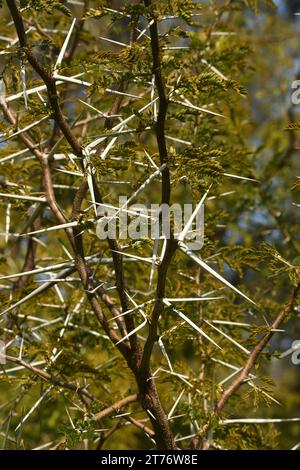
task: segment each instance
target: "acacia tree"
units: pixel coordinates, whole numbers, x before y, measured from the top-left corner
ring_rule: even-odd
[[[29,448],[44,444],[53,448],[156,448],[160,449],[259,448],[276,446],[276,428],[242,427],[241,405],[247,417],[255,403],[262,409],[261,400],[276,406],[270,381],[265,375],[269,342],[296,306],[299,288],[298,269],[292,258],[299,252],[298,244],[276,212],[270,199],[271,189],[257,182],[256,151],[249,147],[249,104],[246,87],[251,69],[249,42],[239,33],[245,26],[245,8],[258,8],[258,2],[235,1],[195,2],[190,0],[111,2],[105,1],[7,0],[3,6],[1,66],[2,74],[0,105],[3,113],[1,157],[1,195],[5,228],[3,237],[1,329],[4,342],[2,388],[7,399],[3,405],[3,448]],[[118,198],[125,195],[128,199],[122,208],[130,220],[137,214],[128,203],[193,203],[196,209],[178,237],[172,224],[169,236],[130,238],[110,236],[100,241],[95,228],[103,216],[98,209],[115,208],[114,220],[119,216]],[[230,241],[230,235],[240,227],[237,218],[260,199],[269,209],[289,243],[288,260],[272,246]],[[192,252],[185,239],[203,202],[206,206],[204,246]],[[260,263],[269,265],[278,276],[280,286],[289,284],[284,293],[271,291],[265,273],[253,275]],[[272,177],[281,167],[277,155],[261,176]],[[295,132],[291,132],[287,146],[290,153],[295,149]]]

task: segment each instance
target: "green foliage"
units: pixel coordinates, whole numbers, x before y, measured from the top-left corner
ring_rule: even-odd
[[[57,10],[61,12],[65,15],[67,16],[71,16],[71,12],[70,10],[66,5],[67,2],[64,0],[21,0],[20,4],[22,8],[31,9],[37,11],[44,11],[48,14],[50,14]]]
[[[190,0],[168,0],[161,8],[154,6],[155,10],[154,11],[158,10],[160,14],[171,15],[184,19],[187,23],[191,23],[192,17],[194,12],[202,9],[197,2]],[[156,2],[159,4],[162,2]]]
[[[106,1],[102,1],[98,0],[97,3],[97,8],[91,8],[87,11],[83,17],[83,19],[92,18],[100,18],[106,14],[105,10],[102,8],[106,5]]]
[[[137,191],[132,203],[160,203],[163,173],[148,181],[166,159],[170,172],[171,202],[196,206],[206,191],[204,245],[193,253],[201,258],[201,266],[177,247],[167,271],[164,297],[170,300],[170,305],[158,298],[159,318],[150,371],[166,414],[177,403],[170,421],[173,435],[184,438],[209,423],[210,448],[235,449],[260,449],[291,448],[299,438],[297,426],[291,423],[267,424],[224,423],[227,419],[290,417],[299,414],[300,407],[295,368],[279,356],[295,338],[299,317],[298,297],[288,309],[293,289],[300,284],[300,245],[298,225],[299,183],[294,177],[299,173],[297,120],[292,109],[285,113],[290,73],[299,54],[294,25],[280,18],[271,1],[195,2],[190,0],[154,1],[148,8],[141,2],[91,0],[88,7],[57,0],[21,1],[30,50],[51,75],[57,67],[56,94],[52,82],[47,84],[62,113],[54,113],[43,80],[32,68],[19,44],[4,40],[17,37],[6,8],[1,23],[1,71],[9,110],[16,119],[12,123],[7,113],[0,125],[1,136],[0,159],[1,224],[0,291],[1,311],[0,336],[8,345],[7,352],[13,359],[0,370],[2,447],[31,449],[50,442],[53,449],[80,449],[85,447],[111,449],[153,448],[153,443],[140,427],[153,425],[139,400],[113,411],[98,422],[95,415],[127,396],[139,392],[135,377],[124,358],[108,336],[111,331],[120,339],[119,318],[132,318],[143,348],[153,320],[158,280],[165,275],[163,265],[164,241],[144,236],[120,239],[119,246],[97,238],[94,199],[100,200],[90,181],[95,180],[103,205],[118,207],[119,196],[131,197]],[[259,356],[249,375],[218,415],[213,410],[224,391],[238,375],[259,340],[275,335]],[[156,80],[148,21],[158,21],[160,75]],[[51,117],[26,132],[27,141],[12,134],[51,113]],[[59,67],[55,66],[74,17],[78,18]],[[75,235],[72,243],[59,224],[68,220]],[[285,323],[273,331],[272,322],[286,308]],[[123,270],[125,286],[123,299],[118,295],[120,265]],[[190,439],[177,440],[179,449],[189,449]],[[167,102],[162,102],[160,86],[164,88]],[[48,203],[29,199],[46,196]],[[95,316],[95,297],[101,308]],[[79,275],[86,269],[87,278],[83,282]],[[133,212],[127,214],[129,223],[135,220]],[[129,312],[121,311],[121,303],[128,305]],[[131,411],[139,427],[129,420]],[[166,156],[160,138],[165,136]],[[81,251],[85,256],[85,267],[80,260]],[[6,278],[26,271],[28,275]],[[70,127],[73,138],[65,137]],[[250,304],[241,293],[256,302]],[[22,367],[20,356],[29,367]],[[287,405],[279,408],[278,399]],[[53,192],[46,192],[52,182]],[[107,320],[103,329],[102,314]]]

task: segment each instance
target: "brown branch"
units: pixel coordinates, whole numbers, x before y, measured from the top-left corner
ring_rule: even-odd
[[[160,159],[160,164],[168,163],[168,154],[165,136],[165,124],[168,106],[168,100],[163,79],[160,54],[160,50],[158,28],[157,22],[155,18],[153,18],[154,20],[149,29],[150,31],[153,66],[153,72],[159,99],[159,109],[157,119],[155,126],[156,136]],[[169,204],[171,191],[170,178],[170,173],[167,165],[162,172],[162,203]],[[152,0],[144,0],[144,5],[150,9],[152,4]]]
[[[6,0],[19,38],[20,46],[24,48],[28,61],[43,80],[47,88],[49,101],[53,113],[53,117],[56,123],[71,146],[75,154],[79,157],[83,157],[82,149],[63,116],[59,105],[59,101],[55,81],[37,60],[27,45],[27,39],[21,14],[16,5],[15,0]],[[68,229],[66,231],[75,253],[75,264],[90,303],[97,317],[105,331],[124,357],[128,360],[128,345],[124,343],[117,344],[119,339],[113,329],[109,325],[105,316],[97,299],[97,295],[89,292],[89,273],[85,262],[81,238],[76,227],[73,231]],[[26,146],[32,150],[35,155],[39,158],[43,173],[43,182],[47,200],[52,211],[61,223],[65,223],[66,220],[59,208],[55,198],[49,165],[47,157],[36,148],[23,132],[20,135]],[[14,119],[5,101],[2,97],[1,102],[3,110],[12,122]]]
[[[103,328],[114,344],[118,343],[119,339],[112,327],[111,328],[103,312],[95,294],[89,293],[89,275],[88,268],[85,263],[83,255],[81,251],[80,238],[76,236],[76,228],[74,232],[69,229],[65,229],[75,253],[75,265],[81,279],[88,298],[95,313]],[[32,152],[39,159],[42,169],[43,184],[47,201],[53,213],[60,223],[65,223],[66,219],[56,202],[48,160],[46,155],[39,151],[33,143],[25,133],[21,133],[18,137]],[[10,123],[15,125],[16,121],[13,115],[3,97],[0,97],[0,102],[4,115]],[[128,345],[124,343],[119,343],[117,347],[124,357],[128,358]]]
[[[113,427],[106,432],[101,434],[100,438],[95,450],[101,450],[106,440],[107,441],[111,435],[119,429],[125,424],[123,419],[121,418]]]
[[[2,356],[8,361],[18,364],[29,370],[44,380],[53,384],[53,385],[68,389],[68,390],[75,391],[79,395],[87,398],[92,401],[96,399],[83,387],[79,387],[76,385],[57,379],[47,372],[36,367],[18,358],[6,355]]]
[[[110,327],[98,301],[96,293],[90,290],[90,273],[86,265],[81,235],[77,226],[71,234],[67,232],[73,247],[75,255],[75,264],[88,299],[102,327],[124,357],[135,376],[139,389],[139,395],[142,406],[148,412],[154,429],[156,444],[159,449],[175,449],[175,444],[167,417],[160,402],[154,381],[141,372],[139,365],[141,352],[136,333],[130,337],[130,348],[126,342],[118,343],[118,338],[114,330]],[[48,99],[52,112],[53,118],[73,150],[76,156],[82,160],[83,154],[81,147],[64,118],[59,103],[59,98],[57,93],[55,80],[38,61],[28,46],[21,14],[14,0],[6,0],[12,16],[19,39],[20,45],[23,49],[29,62],[38,75],[44,80],[48,93]],[[167,109],[167,103],[162,81],[160,66],[157,26],[155,21],[155,28],[151,28],[155,77],[160,99],[159,116],[156,132],[161,162],[167,162],[167,151],[164,132],[164,126]],[[42,166],[45,191],[48,202],[53,213],[57,212],[57,207],[51,179],[51,175],[47,158],[42,153],[39,158]],[[122,262],[122,257],[119,255],[114,257],[117,286],[123,310],[128,308],[128,303],[126,295]],[[169,171],[167,167],[162,176],[163,183],[162,190],[162,201],[168,204],[170,196],[170,182]],[[131,332],[134,328],[133,315],[126,315],[125,320],[127,331]],[[166,266],[161,268],[161,280],[165,283],[168,263],[164,262]],[[101,197],[96,184],[94,184],[94,193],[101,203]],[[110,239],[110,246],[115,254],[116,241]],[[160,286],[157,292],[164,292],[164,287]],[[63,217],[60,211],[56,215]],[[78,201],[82,200],[82,194]]]
[[[97,286],[97,295],[99,295],[103,302],[116,319],[116,321],[123,338],[127,333],[124,324],[120,316],[121,312],[117,309],[115,305],[111,299],[106,293],[103,287],[98,287],[97,283],[93,282],[93,287],[96,288]],[[81,213],[81,207],[84,199],[88,190],[88,186],[87,179],[84,177],[77,191],[73,201],[72,212],[72,220],[78,220]],[[81,260],[79,263],[81,266],[81,272],[87,271],[87,267],[84,264],[84,253],[82,235],[79,228],[75,231],[74,229],[75,236],[76,250],[80,254]],[[88,281],[85,275],[85,279],[86,289],[87,288]],[[97,315],[98,319],[99,317],[98,313]],[[96,184],[95,187],[96,190]]]
[[[153,431],[153,430],[148,427],[142,422],[135,419],[129,416],[123,416],[125,417],[121,417],[119,421],[109,430],[101,435],[99,442],[97,445],[96,450],[100,450],[103,446],[104,443],[113,433],[126,424],[124,421],[126,420],[129,423],[135,426],[141,430],[145,433],[151,438],[153,439],[155,435]]]
[[[141,360],[140,370],[146,381],[150,376],[150,361],[153,348],[158,339],[158,325],[159,319],[164,307],[163,300],[165,296],[165,290],[167,274],[172,258],[177,246],[177,241],[171,237],[167,244],[166,250],[163,261],[158,268],[158,276],[156,292],[156,300],[151,315],[151,319],[149,323],[149,333],[144,347],[142,361]]]
[[[66,53],[64,59],[65,64],[69,67],[75,54],[80,40],[80,36],[84,26],[85,21],[83,18],[88,9],[89,4],[89,0],[85,0],[83,7],[82,16],[79,21],[75,25],[74,31],[72,35],[71,44],[69,49]],[[51,137],[49,141],[48,146],[50,148],[55,144],[57,135],[59,130],[59,126],[56,120],[54,125]],[[68,90],[67,88],[60,94],[60,105],[62,110],[66,99]]]
[[[140,369],[146,382],[150,376],[150,361],[152,352],[154,345],[158,338],[157,333],[159,318],[163,309],[163,299],[165,295],[165,289],[167,274],[171,261],[177,245],[171,233],[170,239],[167,242],[166,252],[163,260],[158,269],[158,276],[156,294],[156,301],[151,316],[149,327],[149,334],[144,349]],[[161,165],[168,163],[168,154],[165,136],[165,124],[168,106],[168,100],[165,89],[162,73],[159,38],[157,21],[154,17],[153,22],[150,26],[150,31],[153,67],[153,71],[157,91],[159,99],[159,110],[157,120],[155,126],[156,136]],[[167,165],[162,172],[162,190],[161,203],[169,205],[171,192],[170,181],[170,175]],[[150,11],[152,4],[151,0],[144,0],[144,4]]]
[[[279,313],[271,325],[268,332],[256,345],[253,349],[239,375],[228,388],[224,390],[214,409],[214,410],[209,420],[202,428],[192,442],[192,447],[197,448],[202,439],[202,449],[206,451],[209,447],[209,442],[206,437],[212,421],[215,418],[221,413],[229,399],[230,399],[247,380],[251,371],[257,362],[261,354],[273,336],[275,331],[279,328],[290,312],[297,298],[300,288],[300,283],[293,290],[291,297],[283,309]]]
[[[35,71],[41,77],[45,84],[47,89],[49,102],[52,112],[53,118],[60,129],[76,155],[81,159],[83,158],[82,148],[72,132],[62,113],[59,103],[59,99],[56,86],[56,81],[46,69],[45,69],[32,52],[28,44],[22,17],[20,12],[14,0],[6,0],[9,9],[15,25],[16,31],[18,35],[20,46],[24,51],[28,61]]]
[[[121,409],[128,404],[133,403],[138,401],[138,396],[137,394],[133,394],[126,397],[116,402],[112,405],[101,411],[95,414],[95,418],[96,420],[100,420],[112,413],[114,412],[118,413],[120,409]]]
[[[112,255],[116,280],[116,286],[122,309],[123,312],[130,310],[130,305],[125,290],[125,282],[123,264],[123,256],[120,252],[121,250],[117,240],[110,237],[107,238]],[[132,351],[129,365],[131,369],[136,368],[140,361],[142,352],[138,338],[137,333],[135,333],[130,336],[129,340]],[[134,315],[130,313],[126,315],[125,320],[126,330],[124,326],[123,320],[119,319],[117,321],[122,335],[124,336],[135,329]],[[124,96],[117,95],[107,115],[117,114],[123,102]],[[102,204],[102,197],[94,177],[93,180],[93,184],[95,199],[98,204]],[[130,45],[136,41],[137,35],[137,31],[134,24],[131,31]],[[126,80],[122,80],[118,91],[124,92],[129,84]],[[106,118],[104,126],[107,129],[111,129],[113,122],[111,118]],[[107,138],[100,147],[96,147],[96,151],[102,152],[107,144]]]
[[[36,252],[37,244],[33,237],[30,235],[27,244],[27,249],[24,262],[20,272],[32,271],[35,267],[36,261]],[[43,203],[39,204],[33,213],[30,217],[28,223],[28,227],[32,226],[34,230],[39,230],[41,226],[41,212],[44,205]],[[23,289],[29,281],[31,276],[25,276],[23,277],[19,277],[13,284],[13,290]]]
[[[123,256],[119,253],[120,247],[115,239],[109,238],[108,241],[111,251],[114,265],[116,280],[116,285],[123,312],[128,311],[130,307],[125,291],[125,285],[123,265]],[[125,324],[114,304],[106,294],[103,288],[99,288],[98,293],[110,311],[114,310],[114,315],[122,337],[126,336],[128,332],[133,331],[135,327],[133,315],[128,314],[125,319]],[[79,217],[81,210],[81,206],[88,188],[87,182],[84,178],[82,182],[73,202],[72,216],[72,220]],[[129,367],[136,366],[140,359],[141,354],[141,350],[138,339],[137,334],[132,334],[129,340],[132,350],[132,355],[126,357],[130,360]],[[117,114],[123,101],[124,96],[118,95],[115,99],[107,115]],[[76,232],[75,241],[77,245],[77,252],[81,253],[82,263],[84,258],[82,237],[78,229]],[[96,203],[101,204],[102,200],[101,194],[99,190],[95,176],[92,179],[94,193]],[[108,129],[112,127],[112,120],[108,117],[105,121],[104,128]],[[122,80],[119,91],[125,91],[128,84],[126,81]],[[131,43],[136,40],[136,28],[133,27],[131,35]],[[107,139],[101,146],[95,150],[101,152],[107,144]]]
[[[95,415],[95,419],[98,421],[113,413],[117,413],[124,407],[131,403],[137,402],[139,398],[137,394],[133,394],[122,399],[118,401],[112,405],[106,408]],[[129,416],[124,416],[125,421],[126,420],[140,429],[144,432],[150,437],[154,438],[155,434],[153,430],[148,427],[143,423]],[[116,429],[114,426],[113,431],[120,427],[120,422]],[[106,440],[111,434],[110,433],[106,436],[104,436]]]
[[[51,175],[48,160],[46,155],[41,152],[28,136],[27,133],[23,132],[18,135],[18,137],[24,144],[39,160],[41,165],[42,171],[42,175],[43,185],[47,201],[51,210],[59,222],[63,224],[67,222],[67,220],[58,205],[54,194]],[[10,124],[16,126],[16,120],[3,97],[0,97],[0,105],[2,109],[4,115]],[[72,231],[69,229],[65,230],[69,236],[72,246],[73,244],[72,235]]]
[[[153,65],[153,72],[159,99],[159,110],[157,120],[155,124],[156,137],[161,165],[168,163],[168,155],[165,136],[165,123],[168,106],[168,101],[165,89],[164,81],[162,76],[158,28],[156,18],[150,26],[151,45]],[[163,308],[163,299],[165,291],[166,278],[169,265],[175,248],[172,239],[167,241],[166,253],[163,262],[159,267],[156,294],[156,301],[153,309],[149,326],[149,333],[144,348],[140,368],[141,373],[146,382],[150,376],[150,361],[152,352],[154,345],[158,338],[157,335],[158,321]],[[162,172],[162,189],[161,204],[169,204],[170,200],[170,175],[167,165]],[[150,11],[152,4],[151,0],[144,0],[144,4]]]
[[[156,301],[154,305],[149,323],[149,333],[143,350],[143,354],[138,368],[134,371],[139,388],[142,406],[146,410],[150,411],[149,415],[155,434],[155,440],[159,449],[176,449],[175,444],[169,421],[161,403],[155,384],[151,376],[150,364],[153,348],[158,338],[158,324],[160,316],[163,310],[163,301],[168,270],[177,245],[172,236],[167,241],[166,253],[163,260],[158,269],[158,278],[156,292]],[[151,45],[154,77],[159,100],[159,108],[155,130],[158,149],[159,152],[160,164],[167,164],[162,172],[162,188],[161,203],[169,205],[171,192],[170,178],[170,174],[168,166],[168,154],[165,136],[165,124],[168,107],[168,99],[166,94],[164,82],[162,74],[158,28],[156,18],[153,18],[153,22],[150,26]],[[151,0],[144,0],[145,5],[151,14],[151,8],[152,4]],[[155,415],[155,419],[151,416]]]
[[[20,272],[23,272],[32,270],[36,267],[35,266],[36,242],[34,241],[32,236],[30,236],[28,241],[27,244],[27,249],[24,262]],[[17,281],[13,284],[13,290],[23,289],[30,279],[29,275],[28,277],[19,277]],[[37,229],[35,225],[34,229]]]
[[[125,416],[125,419],[140,429],[144,432],[151,438],[155,438],[155,434],[153,430],[148,427],[140,421],[137,420],[129,416]]]

